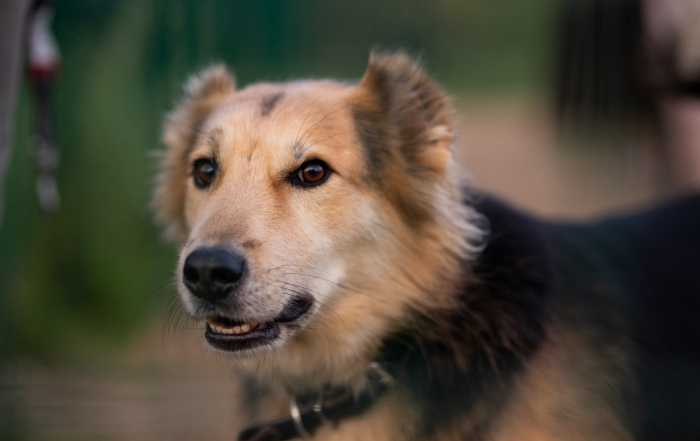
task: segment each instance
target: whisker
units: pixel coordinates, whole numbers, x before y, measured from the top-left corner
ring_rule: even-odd
[[[156,280],[159,280],[166,277],[174,277],[175,275],[173,271],[171,270],[166,273],[160,274],[155,277],[159,278]]]
[[[297,144],[299,140],[299,134],[307,119],[311,112],[311,109],[309,109],[304,119],[300,125],[296,137],[295,135],[295,140],[294,144]]]
[[[307,287],[306,287],[288,282],[278,280],[276,282],[296,287],[302,289],[302,290],[311,292],[322,297],[324,297],[330,300],[337,300],[327,295],[322,294]],[[300,295],[303,293],[299,293]]]
[[[329,136],[306,146],[305,146],[301,152],[302,155],[308,150],[315,145],[325,141],[327,140],[341,135],[341,133],[337,133],[337,134]]]
[[[322,341],[320,337],[316,331],[316,329],[308,325],[306,327],[310,330],[315,334],[319,341]]]
[[[286,267],[299,267],[308,268],[323,274],[332,275],[331,273],[322,270],[308,265],[290,264],[283,264],[285,265],[281,265],[268,269],[266,273]]]
[[[156,293],[160,290],[171,285],[176,283],[178,281],[174,280],[170,280],[162,284],[149,293],[149,297]]]
[[[161,338],[164,340],[169,336],[168,332],[171,328],[172,321],[173,315],[177,309],[181,306],[179,304],[179,300],[177,297],[173,297],[169,302],[167,306],[164,314],[164,318]]]
[[[332,107],[327,114],[325,116],[315,123],[307,128],[301,136],[301,140],[297,139],[297,142],[301,144],[305,144],[304,138],[311,129],[315,130],[315,128],[327,118],[330,114],[333,109]]]
[[[348,287],[328,279],[321,277],[309,274],[299,273],[295,273],[291,272],[293,273],[282,273],[282,275],[297,275],[316,278],[333,284],[343,289],[344,289],[360,294],[367,295],[367,294]]]
[[[304,144],[308,141],[315,131],[320,125],[326,119],[331,115],[341,110],[350,106],[350,104],[346,104],[346,105],[340,107],[340,108],[333,110],[335,108],[331,108],[327,114],[319,121],[311,127],[312,131],[307,136],[305,141],[303,140],[302,140],[302,144]],[[302,135],[302,139],[303,139],[304,135]],[[307,129],[307,133],[308,131],[310,129]]]
[[[144,298],[139,305],[136,310],[136,314],[139,314],[145,306],[147,302],[151,301],[155,301],[157,298],[167,294],[169,291],[167,290],[171,288],[175,281],[169,281],[155,289]],[[170,291],[171,294],[175,291]]]
[[[326,278],[325,278],[311,274],[301,273],[295,273],[282,273],[282,275],[298,275],[316,278],[333,284],[341,288],[360,294],[365,295],[375,300],[374,298],[368,295],[368,294]],[[311,266],[305,265],[285,264],[269,269],[264,273],[268,273],[285,267],[294,267],[307,268],[330,276],[332,274],[326,271],[321,270]]]

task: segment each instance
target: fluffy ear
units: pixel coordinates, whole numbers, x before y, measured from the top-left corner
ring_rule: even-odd
[[[358,135],[368,153],[370,171],[383,176],[390,173],[395,189],[384,187],[385,193],[392,194],[402,210],[412,219],[419,218],[432,211],[423,206],[431,196],[425,187],[432,182],[444,178],[451,159],[452,123],[451,101],[418,63],[403,53],[384,54],[373,52],[370,56],[368,67],[359,85],[357,96],[352,106]]]
[[[359,85],[373,97],[371,105],[376,106],[383,113],[398,135],[402,154],[415,165],[423,165],[437,170],[445,166],[434,155],[444,158],[444,152],[438,151],[448,148],[451,138],[452,120],[451,101],[438,84],[431,79],[419,63],[402,53],[386,54],[372,52],[367,69]]]
[[[235,78],[224,65],[214,65],[189,79],[184,87],[185,96],[181,103],[166,117],[163,133],[163,141],[167,148],[161,162],[156,191],[152,203],[158,220],[166,225],[168,234],[184,239],[187,232],[184,216],[184,203],[186,179],[189,173],[189,165],[187,161],[187,153],[194,143],[200,127],[214,108],[235,91]]]

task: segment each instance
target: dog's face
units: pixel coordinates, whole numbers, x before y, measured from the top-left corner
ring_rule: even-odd
[[[419,300],[416,285],[433,283],[436,262],[416,264],[422,257],[433,259],[423,239],[446,244],[457,257],[466,249],[463,229],[446,228],[445,217],[459,206],[459,192],[450,171],[450,109],[443,93],[414,62],[402,55],[374,56],[359,85],[327,81],[303,81],[278,84],[256,84],[236,92],[233,77],[222,67],[211,68],[188,83],[186,100],[167,118],[164,142],[169,146],[154,203],[162,220],[184,240],[177,271],[179,294],[188,313],[195,319],[206,320],[206,340],[215,348],[246,357],[315,340],[314,346],[329,353],[340,349],[333,345],[349,345],[355,352],[386,330],[404,312],[406,303]]]
[[[332,83],[300,83],[281,86],[257,85],[226,97],[204,121],[185,159],[192,169],[184,191],[184,218],[189,231],[189,239],[183,249],[178,273],[181,277],[183,302],[191,316],[208,320],[207,339],[215,348],[243,353],[280,345],[333,295],[334,282],[342,280],[352,265],[346,256],[358,255],[372,238],[366,234],[377,222],[373,198],[362,197],[369,189],[363,182],[360,148],[354,134],[351,112],[347,108],[348,87]]]

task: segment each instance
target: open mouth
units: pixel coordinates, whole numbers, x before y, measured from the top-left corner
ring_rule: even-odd
[[[286,305],[283,311],[273,321],[261,322],[252,320],[244,321],[237,321],[218,315],[214,315],[206,317],[206,326],[205,337],[209,344],[220,350],[227,351],[241,351],[258,347],[269,343],[280,337],[280,325],[294,321],[306,313],[310,308],[313,302],[313,298],[309,296],[302,296],[294,299]]]

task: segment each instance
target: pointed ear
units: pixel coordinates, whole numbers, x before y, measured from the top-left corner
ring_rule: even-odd
[[[167,233],[183,239],[187,232],[184,217],[184,202],[186,181],[189,170],[187,156],[194,143],[201,126],[213,110],[225,99],[235,91],[235,78],[224,65],[213,65],[188,80],[184,87],[185,97],[165,119],[162,142],[168,147],[162,158],[156,189],[152,202],[158,220],[166,225]]]
[[[403,53],[383,54],[372,52],[366,71],[358,86],[352,105],[357,135],[366,152],[367,164],[370,176],[375,176],[382,190],[395,205],[409,223],[418,225],[431,216],[435,187],[446,181],[451,160],[452,126],[451,101],[419,64]]]
[[[428,169],[439,173],[443,171],[449,158],[449,150],[452,137],[452,118],[451,101],[438,84],[431,79],[419,63],[403,53],[384,54],[372,51],[367,69],[359,85],[369,97],[365,103],[373,113],[378,113],[382,115],[397,139],[400,151],[404,158],[411,166]]]

